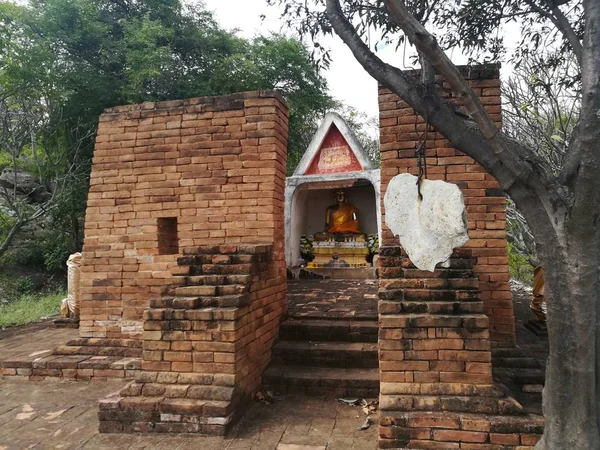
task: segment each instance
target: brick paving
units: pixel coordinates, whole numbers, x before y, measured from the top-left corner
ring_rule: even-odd
[[[377,280],[336,280],[326,279],[324,280],[288,280],[288,316],[296,318],[342,319],[361,320],[377,320]]]
[[[124,382],[63,382],[57,381],[25,382],[0,380],[0,450],[41,449],[87,449],[91,450],[116,449],[153,449],[184,450],[188,449],[223,450],[375,450],[377,427],[373,424],[368,430],[358,431],[358,427],[363,424],[366,416],[360,408],[344,405],[332,400],[287,396],[278,398],[275,404],[255,403],[226,438],[191,435],[144,435],[98,434],[97,403],[99,399],[118,391],[124,386]],[[375,424],[377,418],[372,416]]]
[[[21,332],[8,334],[9,329],[5,330],[7,337],[0,336],[0,363],[4,361],[18,359],[22,360],[43,357],[51,355],[54,348],[66,342],[71,339],[78,337],[78,330],[67,328],[54,328],[50,321],[40,328],[39,326],[31,327],[14,327]]]

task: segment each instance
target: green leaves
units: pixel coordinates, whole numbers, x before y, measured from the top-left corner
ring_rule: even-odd
[[[222,29],[200,2],[183,2],[179,0],[47,0],[22,6],[0,1],[0,93],[25,99],[43,111],[44,127],[36,131],[37,150],[35,154],[24,144],[17,163],[19,170],[34,172],[51,185],[62,179],[63,188],[46,220],[57,232],[71,237],[60,242],[72,243],[73,248],[60,250],[75,250],[81,239],[80,229],[83,218],[95,131],[99,116],[105,108],[125,104],[224,94],[249,90],[280,90],[290,104],[290,164],[297,162],[307,146],[320,118],[336,104],[327,92],[327,85],[304,45],[297,40],[275,35],[246,40]],[[13,162],[0,147],[0,166],[14,166]]]

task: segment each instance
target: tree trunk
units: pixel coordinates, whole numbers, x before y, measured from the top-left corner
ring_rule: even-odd
[[[547,362],[546,379],[543,397],[543,408],[545,420],[544,438],[536,445],[536,450],[577,450],[600,449],[600,439],[598,423],[598,394],[597,385],[600,374],[598,370],[599,346],[598,306],[600,301],[600,268],[598,262],[600,258],[600,239],[594,226],[580,233],[577,224],[569,225],[563,240],[564,245],[542,242],[538,244],[545,273],[545,284],[548,313],[548,332],[550,352]]]

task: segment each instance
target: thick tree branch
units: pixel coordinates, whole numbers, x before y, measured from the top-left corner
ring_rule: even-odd
[[[458,69],[436,42],[435,37],[428,32],[423,25],[410,14],[402,0],[383,0],[393,21],[403,30],[410,41],[416,46],[418,51],[428,59],[436,70],[442,75],[476,123],[483,134],[492,145],[492,149],[501,162],[521,180],[529,180],[527,183],[533,186],[536,182],[536,178],[541,182],[537,185],[536,190],[542,189],[547,190],[552,184],[560,198],[560,189],[550,172],[546,163],[539,158],[530,150],[514,143],[507,145],[501,137],[498,129],[487,113],[483,105],[478,97],[466,82]],[[510,181],[502,185],[505,190],[510,189]],[[537,173],[533,173],[533,166],[542,168]],[[516,152],[508,151],[512,148],[518,148]]]
[[[600,118],[597,114],[600,110],[600,4],[595,0],[588,0],[583,2],[586,20],[586,31],[582,45],[581,77],[583,94],[579,119],[573,135],[571,149],[565,160],[564,166],[560,175],[561,182],[573,189],[578,197],[591,198],[595,192],[583,193],[581,187],[586,185],[590,179],[600,178],[600,158],[597,151],[597,143],[600,139]]]
[[[550,20],[567,40],[570,44],[572,48],[579,65],[582,66],[583,52],[583,47],[579,38],[576,34],[571,24],[567,18],[559,8],[558,3],[551,6],[550,11],[546,11],[532,0],[524,0],[531,9],[540,15]]]
[[[600,204],[600,196],[594,181],[600,179],[600,152],[598,152],[598,142],[600,142],[600,3],[596,0],[583,0],[586,21],[585,28],[586,32],[583,43],[583,59],[581,68],[582,96],[581,109],[574,146],[574,151],[579,153],[579,163],[575,188],[576,202],[596,205],[595,212]],[[600,220],[600,213],[596,213],[594,221],[589,223],[597,233]],[[584,215],[592,216],[589,210],[581,210]]]
[[[421,67],[421,79],[422,83],[426,86],[435,83],[435,71],[433,67],[429,61],[426,56],[420,53],[419,55],[419,59]]]
[[[498,129],[485,110],[477,96],[464,80],[458,69],[450,60],[437,44],[435,38],[425,28],[408,10],[402,0],[383,0],[392,20],[402,29],[408,38],[417,48],[420,54],[424,55],[438,72],[443,75],[453,91],[457,95],[460,102],[478,125],[485,137],[491,140],[497,135]]]
[[[12,227],[8,234],[0,246],[0,257],[8,250],[12,242],[18,233],[26,223],[24,221],[18,220]]]
[[[418,113],[424,117],[457,148],[473,158],[497,178],[503,188],[522,209],[528,208],[528,219],[546,224],[543,233],[557,237],[561,236],[568,197],[552,175],[544,162],[530,149],[500,133],[484,110],[479,118],[492,124],[494,130],[489,130],[488,134],[494,142],[484,136],[474,123],[459,116],[456,112],[455,107],[442,98],[436,90],[428,89],[416,79],[408,76],[398,69],[385,63],[374,54],[362,40],[342,11],[339,0],[326,0],[328,18],[334,30],[350,49],[359,63],[364,67],[367,72],[383,85],[388,87],[405,101]],[[466,84],[456,67],[443,56],[454,71],[450,73],[459,88]],[[443,64],[438,72],[446,78],[447,66]],[[562,218],[549,223],[548,217],[556,216]],[[474,104],[482,108],[481,102],[475,97]],[[429,48],[419,48],[425,54],[433,49]],[[433,39],[434,49],[441,51]]]

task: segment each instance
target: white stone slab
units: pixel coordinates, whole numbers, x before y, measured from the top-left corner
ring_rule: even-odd
[[[422,200],[418,198],[417,177],[406,173],[395,176],[389,183],[384,199],[386,224],[394,234],[398,236],[401,245],[406,251],[414,265],[422,270],[434,271],[436,265],[447,261],[454,249],[463,246],[468,240],[466,213],[462,192],[456,185],[438,180],[423,180],[421,187]]]

